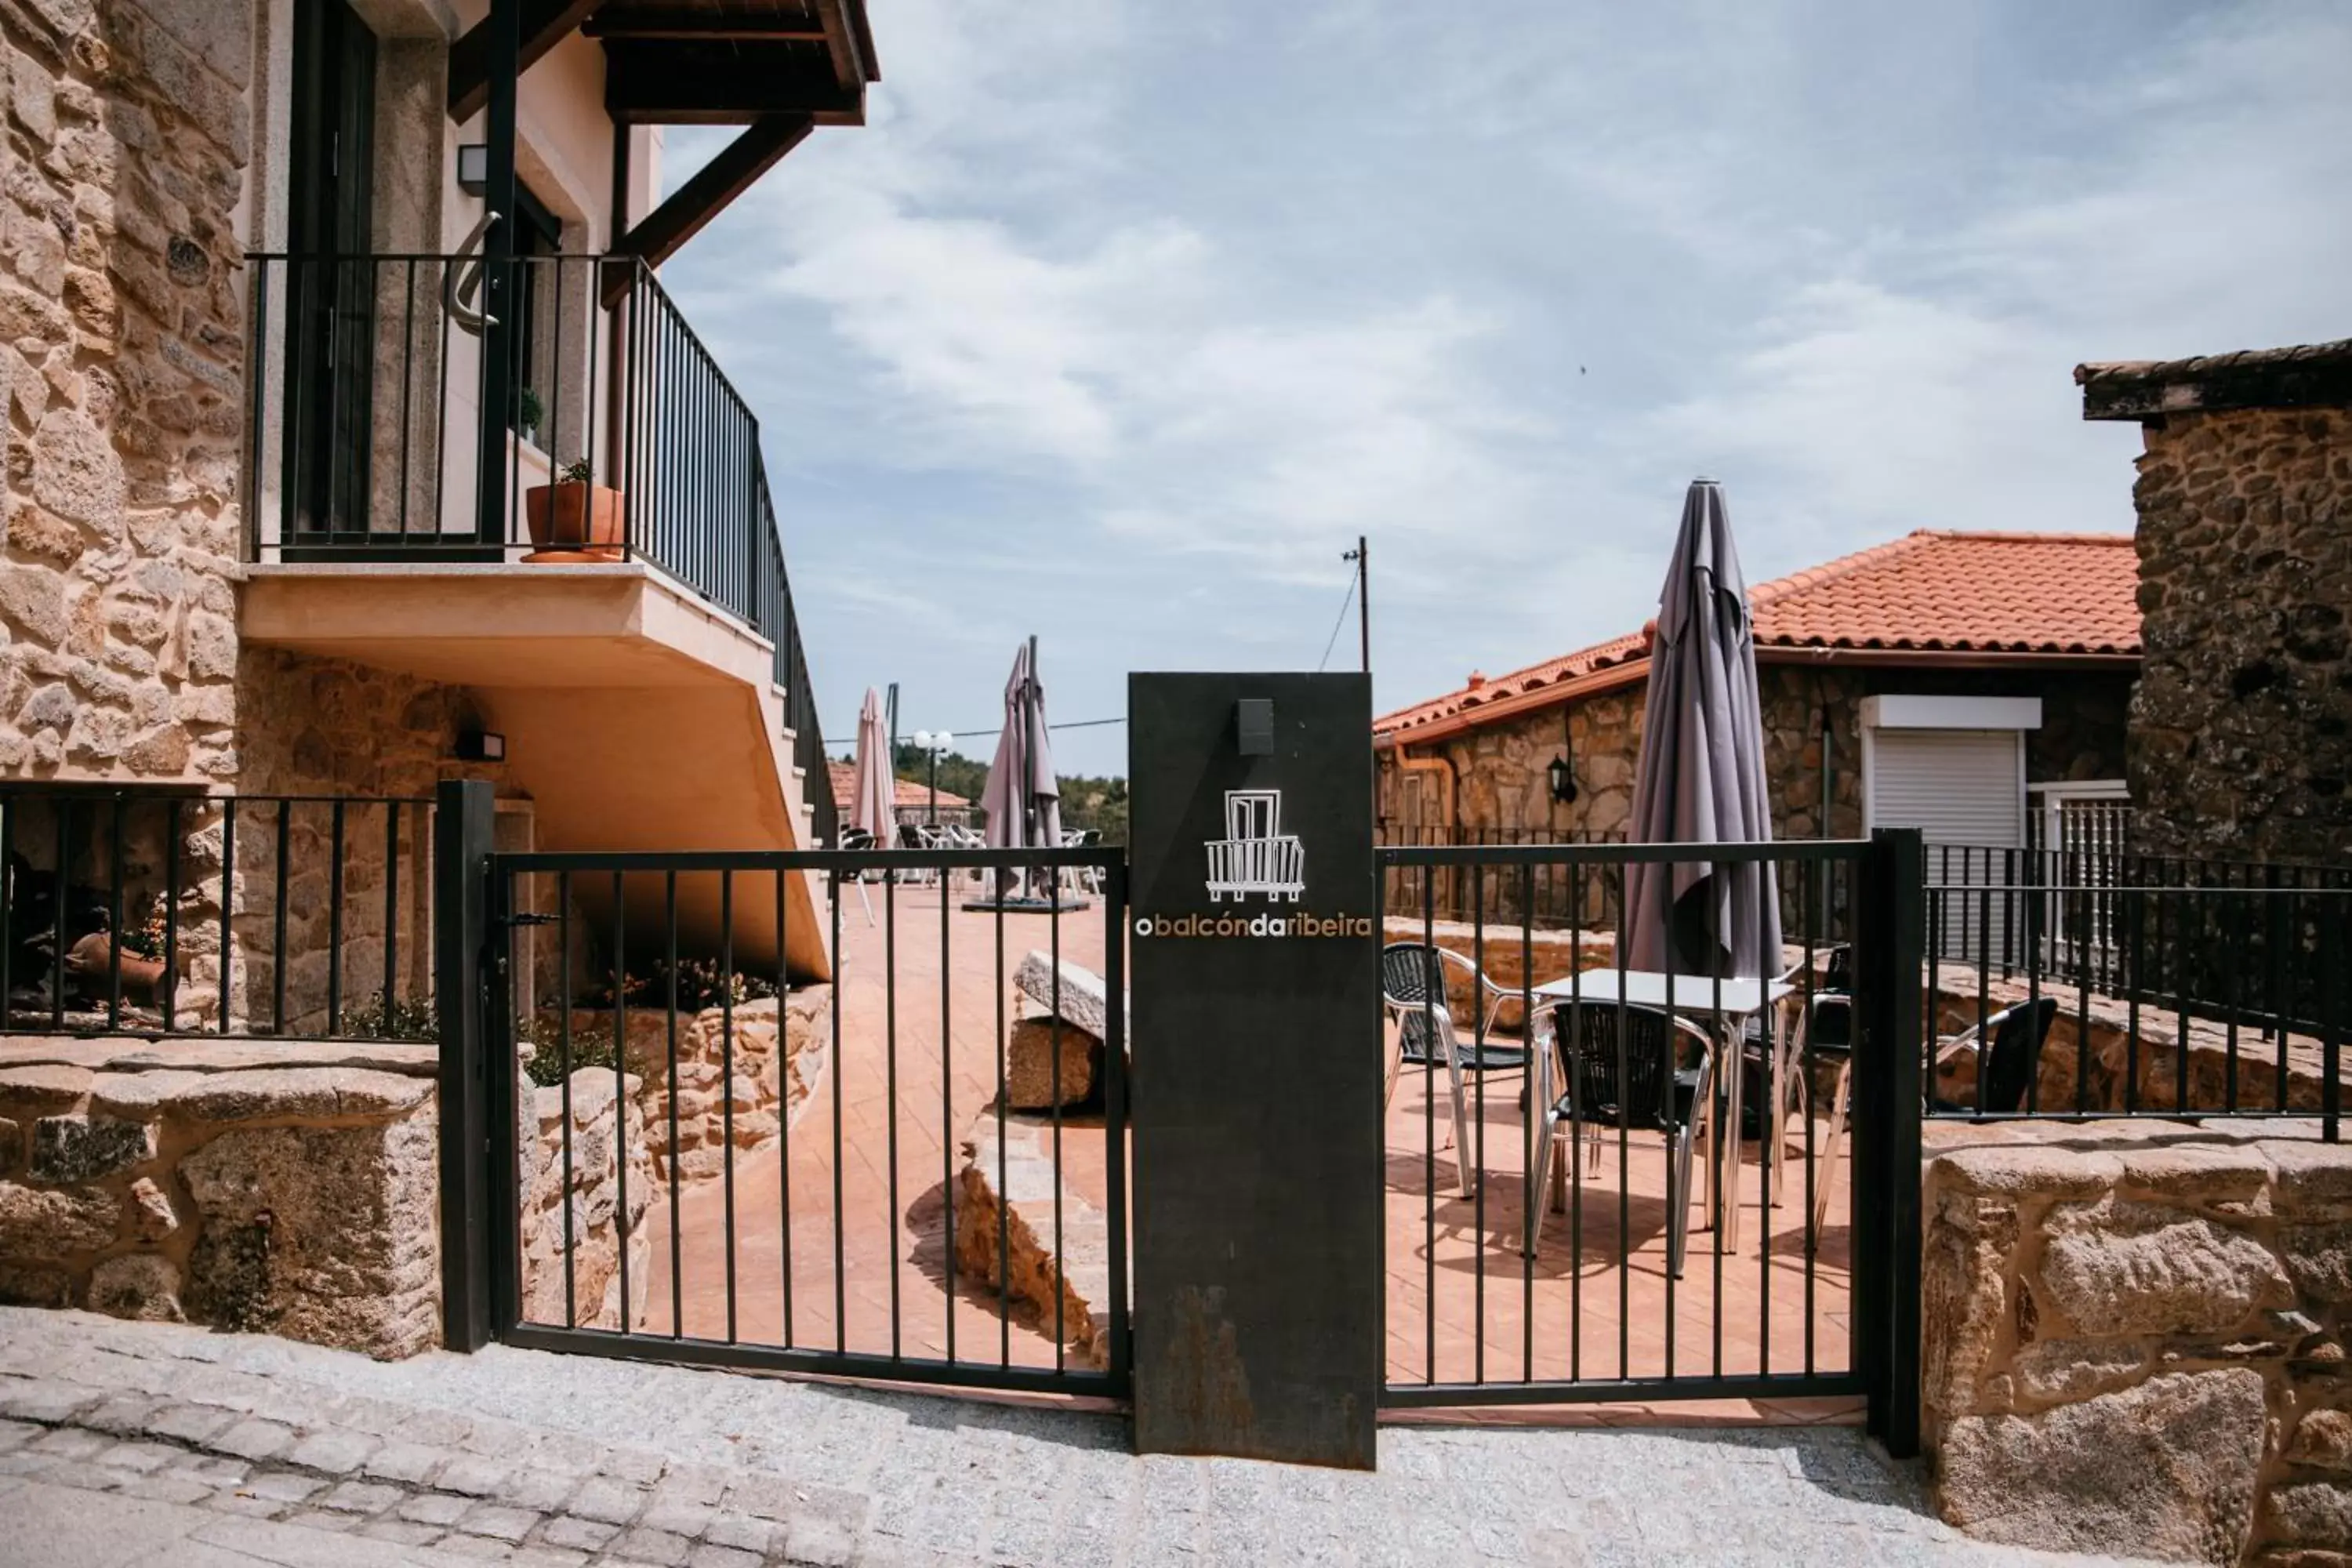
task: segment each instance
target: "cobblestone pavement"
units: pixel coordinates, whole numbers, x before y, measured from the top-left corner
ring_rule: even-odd
[[[1923,1514],[1917,1481],[1849,1429],[1816,1427],[1653,1430],[1395,1427],[1382,1433],[1381,1473],[1368,1476],[1234,1461],[1131,1457],[1116,1416],[505,1350],[388,1363],[278,1341],[63,1313],[0,1310],[0,1565],[279,1564],[293,1568],[500,1561],[520,1563],[803,1564],[940,1568],[947,1564],[1217,1565],[1259,1563],[2093,1563],[1970,1543]]]

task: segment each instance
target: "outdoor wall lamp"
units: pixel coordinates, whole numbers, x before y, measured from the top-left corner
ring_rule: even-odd
[[[457,149],[457,179],[461,189],[470,195],[480,195],[486,192],[488,178],[488,143],[459,144]]]
[[[1577,797],[1578,790],[1568,758],[1564,754],[1554,758],[1548,767],[1551,800],[1560,804],[1572,804]]]
[[[502,733],[476,729],[460,731],[456,738],[455,755],[460,760],[485,762],[503,762],[506,758],[506,742]]]

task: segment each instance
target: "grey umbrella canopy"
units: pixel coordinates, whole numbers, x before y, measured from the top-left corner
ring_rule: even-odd
[[[869,687],[861,708],[856,736],[855,785],[850,816],[851,825],[872,835],[877,847],[896,847],[895,777],[885,726],[882,700],[877,691]]]
[[[1755,657],[1745,585],[1720,486],[1704,479],[1691,484],[1662,597],[1651,657],[1645,718],[1628,832],[1634,842],[1689,844],[1762,843],[1771,840]],[[1628,873],[1629,963],[1633,968],[1741,976],[1775,975],[1782,968],[1777,883],[1769,863],[1751,861],[1719,866],[1702,861],[1633,865]]]
[[[1036,672],[1036,644],[1034,637],[1020,647],[1005,689],[1005,719],[982,795],[988,845],[1002,847],[1058,847],[1060,843],[1058,789],[1050,747],[1043,688]]]

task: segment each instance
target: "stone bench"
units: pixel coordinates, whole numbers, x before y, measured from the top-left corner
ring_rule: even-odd
[[[1083,1104],[1097,1098],[1109,1014],[1107,981],[1087,968],[1064,959],[1057,965],[1050,953],[1032,949],[1015,971],[1014,988],[1038,1013],[1015,1022],[1006,1041],[1006,1102],[1011,1109],[1036,1110]]]

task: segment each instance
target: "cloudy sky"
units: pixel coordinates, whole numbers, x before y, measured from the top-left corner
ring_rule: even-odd
[[[2351,6],[2115,0],[1941,6],[1747,3],[1693,7],[1501,0],[1423,10],[1369,0],[868,0],[884,73],[864,129],[819,132],[671,263],[665,275],[759,413],[828,738],[845,745],[865,686],[899,681],[903,728],[993,725],[1015,641],[1035,632],[1055,720],[1118,716],[1129,669],[1316,668],[1340,609],[1354,537],[1370,536],[1375,699],[1382,710],[1636,626],[1652,612],[1684,485],[1696,473],[1724,481],[1751,581],[1920,528],[2127,530],[2136,428],[2081,423],[2073,364],[2328,339],[2352,332]],[[1123,729],[1063,733],[1063,770],[1124,772]],[[726,133],[672,132],[673,180]],[[1352,618],[1330,658],[1354,658]]]

